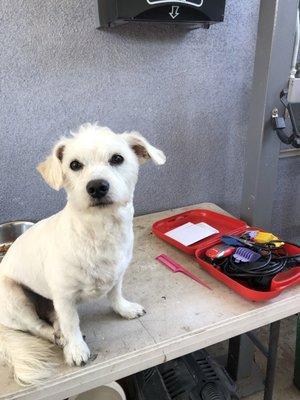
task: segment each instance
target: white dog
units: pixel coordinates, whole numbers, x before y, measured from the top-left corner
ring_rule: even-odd
[[[102,128],[96,125],[85,124],[71,138],[64,138],[56,144],[51,155],[38,166],[38,170],[49,185],[55,189],[65,188],[68,198],[65,208],[56,214],[37,223],[17,239],[10,248],[0,265],[0,356],[13,367],[16,381],[23,383],[37,383],[52,373],[51,352],[51,344],[41,340],[46,339],[62,346],[67,364],[80,366],[89,360],[90,351],[81,334],[76,304],[86,299],[107,295],[114,311],[126,318],[135,318],[143,315],[145,311],[141,305],[127,301],[122,295],[122,282],[124,273],[131,260],[133,247],[133,194],[138,175],[139,164],[151,158],[156,164],[165,164],[165,156],[163,152],[150,145],[139,133],[116,134],[107,128]],[[52,307],[43,320],[38,310],[36,297],[52,300]],[[36,338],[24,332],[29,332],[41,339]]]

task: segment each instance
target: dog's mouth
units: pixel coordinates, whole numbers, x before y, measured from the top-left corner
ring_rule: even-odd
[[[114,204],[112,200],[107,198],[108,199],[95,199],[91,201],[90,206],[90,207],[94,207],[101,208],[107,207]]]

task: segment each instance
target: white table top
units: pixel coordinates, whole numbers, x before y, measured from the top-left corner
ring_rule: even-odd
[[[22,388],[14,383],[7,368],[0,366],[0,399],[42,399],[61,400],[71,396],[191,352],[294,314],[300,311],[300,285],[289,289],[276,298],[266,303],[256,303],[245,300],[201,270],[193,258],[173,248],[157,238],[151,232],[151,226],[154,221],[193,208],[205,208],[225,213],[213,204],[207,203],[148,215],[135,218],[135,244],[134,259],[126,274],[124,293],[128,299],[142,304],[147,311],[146,315],[139,319],[128,321],[114,314],[109,307],[106,298],[80,306],[81,326],[93,354],[98,354],[96,359],[83,368],[74,368],[62,367],[57,376],[39,387]],[[209,290],[182,274],[175,274],[156,261],[155,256],[165,253],[205,280],[213,290]]]

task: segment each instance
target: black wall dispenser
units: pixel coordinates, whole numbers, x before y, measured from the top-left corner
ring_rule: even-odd
[[[178,0],[174,1],[162,0],[98,0],[98,4],[100,23],[100,27],[110,27],[129,22],[149,22],[186,24],[196,26],[200,26],[208,28],[212,23],[223,22],[225,5],[226,0]]]

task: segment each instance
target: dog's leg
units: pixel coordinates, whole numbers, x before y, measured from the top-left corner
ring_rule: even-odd
[[[59,347],[63,347],[66,345],[66,341],[61,331],[58,317],[56,311],[54,309],[50,310],[49,311],[47,314],[47,319],[52,325],[54,329],[54,332],[55,342]]]
[[[34,335],[50,341],[54,343],[54,331],[53,327],[43,320],[39,318],[34,304],[24,288],[12,279],[5,277],[1,277],[0,281],[1,303],[1,316],[0,320],[3,325],[16,330],[28,331]]]
[[[58,318],[56,311],[54,310],[53,301],[42,296],[37,294],[38,293],[33,292],[27,288],[23,290],[35,306],[36,311],[40,319],[48,322],[53,326],[54,332],[54,336],[55,344],[61,347],[64,347],[65,341],[60,329]]]
[[[122,276],[118,283],[114,286],[108,294],[108,298],[114,311],[119,314],[124,318],[129,319],[133,319],[141,316],[145,314],[146,312],[142,306],[136,303],[129,302],[124,298],[122,294],[122,290],[123,276]]]
[[[76,308],[76,304],[71,299],[59,297],[57,298],[54,297],[53,303],[57,314],[60,327],[63,336],[65,341],[64,352],[66,363],[69,365],[74,365],[81,366],[85,364],[88,360],[90,356],[90,351],[82,336],[79,325],[79,319],[78,314]]]

